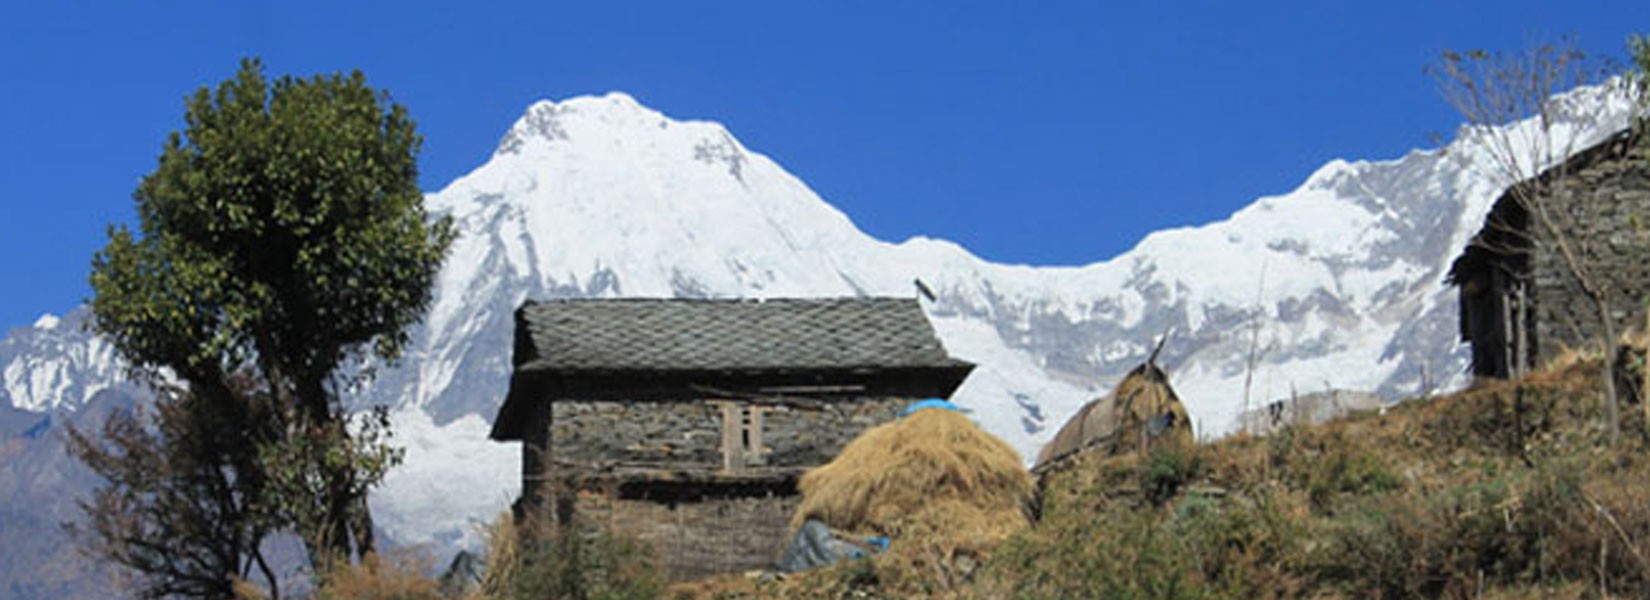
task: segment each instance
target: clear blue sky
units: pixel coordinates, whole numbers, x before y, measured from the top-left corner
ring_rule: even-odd
[[[938,2],[379,2],[57,2],[24,0],[0,5],[0,331],[73,308],[88,295],[86,272],[108,224],[132,219],[131,190],[152,167],[166,133],[180,127],[184,95],[229,76],[242,56],[260,55],[273,75],[359,70],[410,108],[425,138],[422,185],[431,191],[484,162],[507,126],[534,100],[621,90],[674,117],[722,121],[749,147],[774,157],[875,237],[897,241],[917,234],[951,239],[992,260],[1038,264],[1082,264],[1115,256],[1152,230],[1219,220],[1258,196],[1287,192],[1329,158],[1392,158],[1452,130],[1456,120],[1421,69],[1444,48],[1515,49],[1568,32],[1590,53],[1620,56],[1629,33],[1650,31],[1650,1],[1486,2]]]

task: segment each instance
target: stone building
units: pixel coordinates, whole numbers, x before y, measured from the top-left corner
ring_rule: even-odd
[[[1601,288],[1617,333],[1642,327],[1650,284],[1650,158],[1644,138],[1623,131],[1540,174],[1536,180],[1518,183],[1525,190],[1544,190],[1544,194],[1528,201],[1510,189],[1495,202],[1483,227],[1451,266],[1449,281],[1460,288],[1460,334],[1471,346],[1473,375],[1502,378],[1518,376],[1567,348],[1595,342],[1600,330],[1598,304],[1583,290],[1571,267],[1571,259]],[[1544,225],[1542,213],[1552,226]]]
[[[916,300],[880,298],[742,300],[624,299],[527,302],[517,311],[513,376],[491,433],[493,440],[522,440],[522,498],[517,511],[539,513],[544,502],[552,502],[555,517],[564,521],[578,514],[653,545],[666,572],[675,580],[770,566],[788,541],[788,523],[797,502],[796,481],[805,470],[826,463],[863,430],[893,418],[901,407],[918,398],[950,396],[974,366],[947,356]]]

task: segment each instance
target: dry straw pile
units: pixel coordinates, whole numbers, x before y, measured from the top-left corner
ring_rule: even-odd
[[[1028,508],[1034,493],[1034,481],[1021,463],[1018,453],[1003,441],[982,430],[957,411],[924,408],[902,419],[870,429],[848,445],[833,462],[808,472],[798,484],[803,498],[792,527],[814,518],[837,530],[857,535],[886,535],[896,550],[912,541],[943,542],[948,552],[979,552],[1029,525]]]

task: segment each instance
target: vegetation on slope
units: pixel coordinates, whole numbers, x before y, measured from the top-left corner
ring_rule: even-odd
[[[1594,359],[1576,362],[1512,382],[1492,382],[1458,394],[1406,402],[1382,414],[1363,414],[1315,427],[1291,427],[1269,437],[1239,436],[1195,448],[1162,447],[1146,455],[1080,457],[1044,478],[1040,523],[999,545],[968,584],[954,589],[925,583],[925,574],[904,572],[902,562],[875,559],[763,584],[734,579],[678,589],[683,597],[905,597],[916,595],[969,598],[1528,597],[1644,596],[1650,593],[1650,446],[1639,411],[1625,411],[1623,442],[1610,446]]]
[[[1030,534],[1011,540],[994,555],[981,586],[989,596],[1052,597],[1456,596],[1595,593],[1638,594],[1650,587],[1650,460],[1642,422],[1624,423],[1638,434],[1611,448],[1601,413],[1595,363],[1581,362],[1514,382],[1494,383],[1452,396],[1407,402],[1382,415],[1364,415],[1312,428],[1291,428],[1265,438],[1241,436],[1181,453],[1170,451],[1075,465],[1045,481],[1043,521]]]
[[[1312,427],[1289,427],[1267,437],[1241,435],[1200,446],[1164,445],[1145,455],[1082,455],[1046,475],[1040,486],[1040,521],[977,557],[980,564],[964,582],[955,573],[895,552],[790,577],[731,575],[664,588],[646,575],[646,552],[592,530],[545,545],[538,559],[524,562],[496,546],[482,597],[639,597],[710,598],[1034,598],[1477,597],[1494,598],[1650,596],[1650,447],[1640,410],[1623,411],[1623,441],[1609,445],[1595,358],[1570,363],[1512,382],[1491,382],[1458,394],[1418,400]],[[1635,355],[1621,363],[1631,371],[1621,381],[1640,381],[1642,359]],[[907,537],[892,542],[920,548],[926,540]],[[579,549],[561,558],[555,549]]]

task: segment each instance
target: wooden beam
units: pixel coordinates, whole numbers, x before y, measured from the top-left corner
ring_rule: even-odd
[[[723,457],[723,470],[730,473],[738,473],[744,470],[745,464],[745,450],[743,440],[743,408],[740,402],[720,400],[714,400],[709,403],[718,406],[721,412],[721,450]]]

